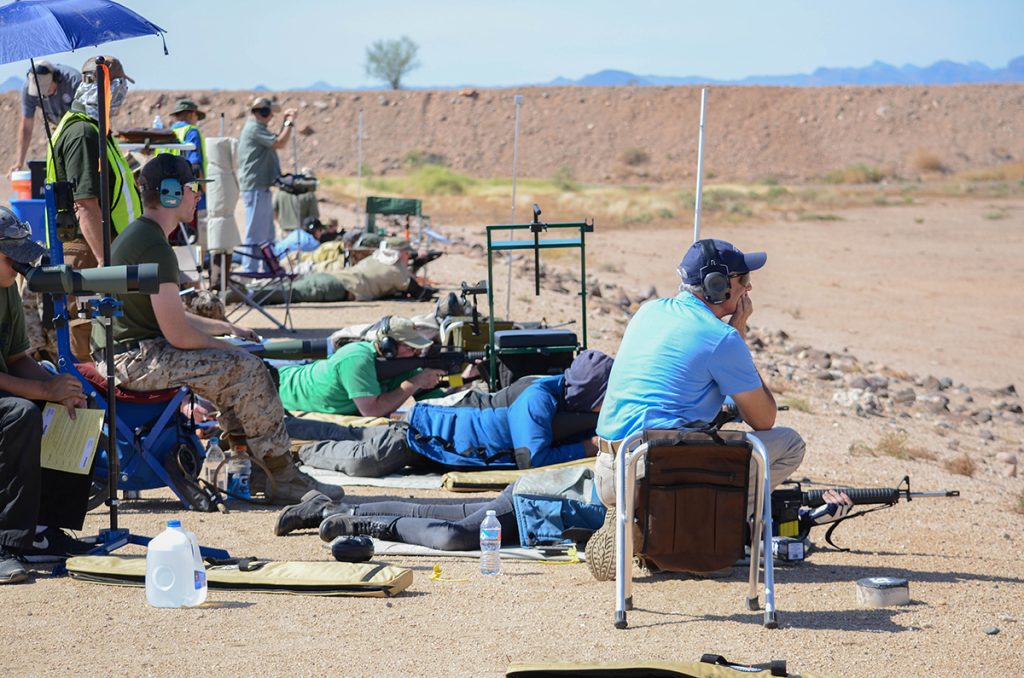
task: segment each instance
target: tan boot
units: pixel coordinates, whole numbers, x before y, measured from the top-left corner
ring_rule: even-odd
[[[315,490],[325,495],[333,501],[341,500],[344,496],[344,490],[339,486],[322,483],[300,471],[289,453],[263,458],[262,462],[267,468],[274,482],[268,483],[263,473],[253,473],[253,491],[262,490],[274,504],[285,505],[299,503],[308,492]]]

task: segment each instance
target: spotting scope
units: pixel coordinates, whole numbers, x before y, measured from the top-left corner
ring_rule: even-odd
[[[122,294],[127,293],[158,294],[160,285],[158,264],[152,263],[137,265],[112,266],[88,269],[74,269],[66,265],[40,266],[36,267],[14,262],[14,269],[25,276],[28,289],[38,293],[83,295],[94,294]]]

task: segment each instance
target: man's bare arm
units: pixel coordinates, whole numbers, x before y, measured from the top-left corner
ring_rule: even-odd
[[[97,261],[99,266],[104,266],[103,231],[102,215],[98,198],[82,198],[75,200],[76,215],[85,240]]]
[[[22,117],[20,123],[17,143],[16,164],[10,168],[9,173],[20,170],[24,165],[26,159],[29,146],[34,125],[34,116],[32,117]]]
[[[762,379],[762,387],[736,394],[732,396],[743,419],[754,431],[768,430],[774,427],[777,414],[777,406],[774,396]]]

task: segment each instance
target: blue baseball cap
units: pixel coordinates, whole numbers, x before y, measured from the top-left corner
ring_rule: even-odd
[[[718,262],[726,267],[729,273],[746,273],[759,269],[765,265],[767,257],[766,252],[755,252],[745,254],[728,242],[716,239],[712,240],[720,258]],[[679,266],[679,270],[684,283],[698,285],[702,284],[700,272],[709,263],[706,259],[703,247],[698,240],[686,252]]]

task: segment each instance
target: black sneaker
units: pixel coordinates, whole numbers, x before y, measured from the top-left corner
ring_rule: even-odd
[[[22,555],[29,563],[42,562],[52,562],[64,560],[69,557],[79,555],[85,555],[95,548],[96,544],[76,539],[70,536],[61,529],[54,527],[47,527],[45,530],[35,535],[31,547],[22,551]]]
[[[25,582],[28,578],[28,573],[24,565],[24,560],[21,555],[5,548],[0,547],[0,585],[5,584],[15,584]]]

